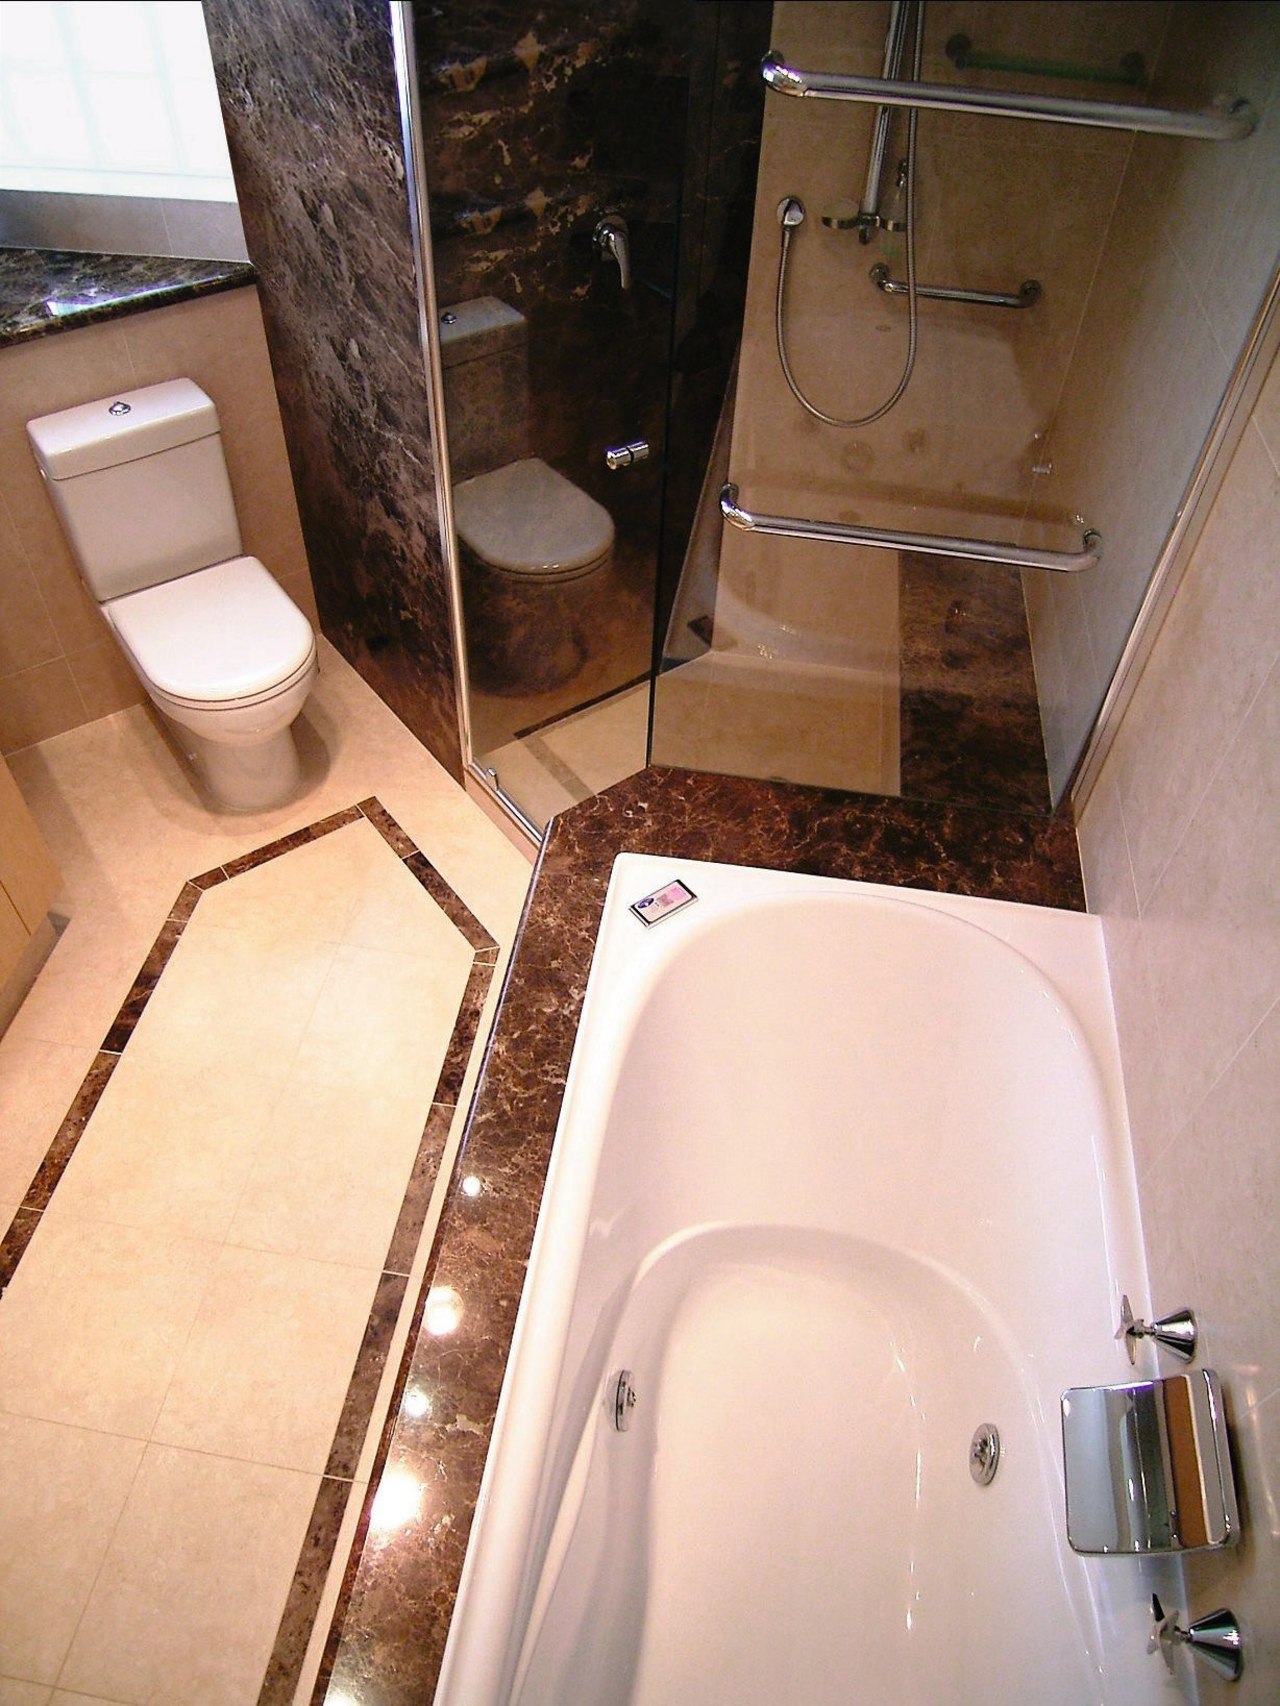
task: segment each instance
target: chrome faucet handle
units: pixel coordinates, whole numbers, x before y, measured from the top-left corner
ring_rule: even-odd
[[[1192,1310],[1183,1308],[1150,1323],[1134,1318],[1128,1296],[1122,1296],[1121,1323],[1114,1337],[1125,1343],[1131,1364],[1136,1363],[1136,1343],[1139,1338],[1150,1338],[1183,1361],[1193,1361],[1197,1350],[1198,1332],[1196,1318]]]
[[[1158,1596],[1152,1594],[1152,1632],[1147,1645],[1148,1655],[1159,1651],[1171,1673],[1173,1669],[1172,1649],[1182,1644],[1225,1681],[1238,1681],[1244,1667],[1244,1641],[1240,1624],[1230,1608],[1222,1608],[1190,1623],[1185,1629],[1179,1625],[1177,1610],[1166,1613]]]
[[[612,259],[618,266],[621,290],[630,291],[632,278],[629,244],[629,233],[626,220],[620,213],[605,213],[596,225],[593,234],[593,243],[598,255]]]

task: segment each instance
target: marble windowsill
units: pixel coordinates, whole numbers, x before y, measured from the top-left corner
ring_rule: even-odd
[[[429,1264],[426,1286],[457,1301],[457,1320],[444,1335],[433,1330],[422,1300],[327,1647],[316,1697],[376,1706],[411,1706],[431,1696],[440,1664],[514,1323],[613,857],[623,850],[720,861],[1083,910],[1084,898],[1073,822],[1066,811],[1050,816],[828,791],[652,767],[554,818],[544,842]],[[398,1529],[380,1520],[372,1498],[382,1475],[422,1489],[425,1517]]]
[[[248,263],[152,256],[133,256],[7,247],[0,250],[0,348],[85,325],[253,283],[257,273]]]

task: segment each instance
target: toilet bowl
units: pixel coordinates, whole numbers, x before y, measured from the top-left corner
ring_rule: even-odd
[[[601,580],[611,564],[615,525],[605,508],[539,458],[528,456],[462,482],[454,488],[454,516],[469,641],[469,661],[478,686],[493,693],[522,694],[549,690],[576,675],[593,650],[595,634],[604,613]]]
[[[301,768],[291,726],[302,708],[318,672],[317,640],[306,618],[256,557],[239,557],[104,603],[101,610],[154,705],[213,795],[231,810],[263,810],[292,794],[301,781]]]
[[[316,638],[307,619],[258,559],[243,555],[214,404],[191,380],[178,379],[59,412],[28,423],[28,437],[86,584],[144,688],[219,809],[261,812],[285,801],[301,783],[301,768],[292,728],[318,672]]]

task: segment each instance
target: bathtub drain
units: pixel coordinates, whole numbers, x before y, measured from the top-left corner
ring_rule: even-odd
[[[969,1450],[969,1465],[971,1474],[977,1485],[986,1486],[994,1479],[1000,1460],[1000,1438],[997,1428],[992,1424],[981,1424],[974,1433]]]

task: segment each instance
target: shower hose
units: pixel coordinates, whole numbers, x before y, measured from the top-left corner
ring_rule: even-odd
[[[796,380],[788,358],[785,335],[785,297],[788,260],[792,234],[805,219],[803,204],[795,197],[786,196],[777,209],[782,233],[775,302],[775,330],[778,354],[784,377],[794,397],[810,415],[833,427],[847,429],[870,425],[890,412],[902,398],[910,382],[916,364],[918,332],[915,232],[915,175],[918,108],[909,109],[906,163],[906,244],[908,315],[908,345],[905,363],[896,386],[886,400],[868,414],[845,419],[824,412],[806,397]],[[918,15],[913,55],[913,77],[919,81],[922,63],[923,16]]]

